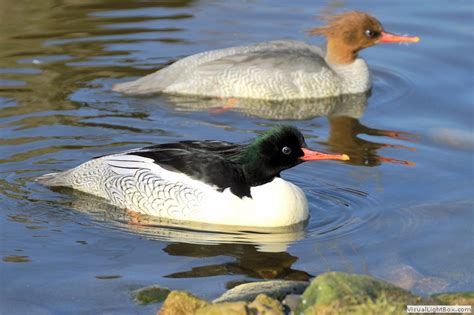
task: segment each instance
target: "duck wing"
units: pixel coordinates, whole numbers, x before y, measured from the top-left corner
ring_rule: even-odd
[[[279,47],[275,49],[271,46],[265,49],[254,51],[238,53],[232,55],[228,55],[202,64],[196,67],[195,71],[204,75],[219,74],[231,71],[248,71],[248,69],[258,69],[261,71],[280,71],[286,73],[292,73],[300,71],[310,73],[319,73],[327,64],[324,59],[313,46],[306,45],[297,47]]]
[[[138,170],[141,168],[148,168],[152,170],[157,166],[169,171],[183,174],[193,179],[209,185],[219,191],[229,188],[236,195],[241,198],[245,196],[250,197],[250,187],[247,183],[241,165],[228,158],[237,153],[241,145],[237,145],[229,142],[215,141],[184,141],[182,142],[156,145],[126,152],[122,155],[114,156],[114,167],[118,167],[123,169],[134,168]]]
[[[246,46],[233,47],[201,53],[184,58],[156,72],[135,81],[118,84],[114,87],[115,91],[134,94],[142,94],[158,92],[198,95],[204,95],[216,97],[242,97],[271,99],[282,95],[300,97],[306,96],[304,82],[314,77],[318,78],[322,71],[330,72],[325,76],[332,76],[331,71],[324,59],[324,52],[318,47],[307,44],[303,42],[290,40],[280,40],[267,42]]]
[[[198,65],[184,77],[180,77],[165,89],[164,92],[177,93],[182,92],[186,94],[207,95],[222,97],[234,96],[252,98],[274,99],[282,96],[304,97],[314,89],[313,85],[321,84],[321,78],[334,76],[317,47],[302,44],[295,47],[287,45],[267,45],[258,50],[237,52]]]
[[[203,140],[201,141],[184,141],[173,143],[168,143],[155,145],[142,148],[138,150],[134,150],[130,152],[160,152],[161,150],[172,149],[180,149],[184,151],[202,151],[206,152],[220,155],[224,157],[229,157],[234,154],[238,153],[243,147],[243,145],[225,141],[213,140]]]

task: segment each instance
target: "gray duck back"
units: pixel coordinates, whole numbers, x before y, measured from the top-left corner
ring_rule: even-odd
[[[279,40],[252,45],[222,49],[201,53],[184,58],[165,68],[135,81],[118,84],[113,87],[115,91],[133,94],[144,94],[161,92],[165,93],[195,95],[218,97],[233,97],[267,99],[314,98],[331,96],[340,93],[340,81],[336,73],[325,63],[323,51],[318,47],[307,44],[303,42],[290,40]]]

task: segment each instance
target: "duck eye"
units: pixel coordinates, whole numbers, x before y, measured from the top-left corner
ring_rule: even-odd
[[[291,148],[290,148],[286,146],[282,148],[282,153],[286,155],[289,155],[291,152]]]
[[[365,35],[370,38],[374,38],[374,37],[378,36],[378,32],[374,31],[368,29],[368,30],[365,31]]]

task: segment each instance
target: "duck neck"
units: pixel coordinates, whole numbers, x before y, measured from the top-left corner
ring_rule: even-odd
[[[236,163],[237,162],[242,165],[242,169],[244,174],[247,185],[253,187],[262,185],[272,181],[275,177],[279,176],[279,172],[276,171],[271,168],[267,167],[265,162],[259,154],[257,149],[251,146],[249,146],[246,151],[242,152],[236,159]]]
[[[326,58],[327,62],[334,65],[345,65],[353,63],[357,59],[358,50],[352,49],[348,46],[344,44],[339,41],[328,39],[327,43],[327,47]]]
[[[262,167],[261,164],[257,165],[253,164],[245,164],[247,165],[243,165],[243,169],[246,180],[249,186],[253,187],[263,185],[267,183],[272,181],[275,177],[279,175],[280,174],[274,174],[273,172],[269,172],[266,168]]]
[[[367,65],[364,60],[358,57],[358,51],[349,49],[350,47],[339,42],[329,40],[327,47],[326,60],[331,69],[336,72],[341,81],[341,93],[346,94],[363,93],[371,89],[370,73]]]

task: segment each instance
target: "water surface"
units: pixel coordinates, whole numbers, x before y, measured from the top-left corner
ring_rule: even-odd
[[[335,270],[371,274],[408,287],[419,294],[474,289],[473,268],[473,98],[473,6],[471,2],[413,1],[330,1],[318,4],[313,1],[130,1],[104,0],[26,1],[0,1],[0,197],[3,205],[0,214],[0,271],[3,285],[0,294],[2,312],[13,314],[131,314],[152,314],[158,306],[137,306],[128,297],[129,290],[153,284],[190,291],[210,300],[239,283],[264,279],[308,279],[324,271]],[[203,232],[203,227],[143,226],[131,225],[123,212],[93,198],[68,191],[46,189],[34,182],[35,176],[72,167],[93,157],[150,144],[190,139],[219,139],[231,141],[247,141],[273,125],[289,122],[302,130],[311,148],[350,154],[351,162],[307,163],[285,172],[283,176],[303,188],[309,200],[311,217],[307,225],[291,230],[252,232],[241,229],[226,230],[219,227]],[[161,96],[131,97],[109,91],[114,83],[140,77],[182,57],[205,50],[283,38],[322,43],[320,38],[309,38],[304,31],[318,23],[314,15],[353,9],[368,11],[380,18],[388,31],[421,36],[419,45],[384,45],[361,52],[372,70],[374,86],[370,95],[359,95],[344,99],[274,105],[244,103],[229,111],[214,110],[224,105],[216,101]],[[408,273],[411,283],[399,282]]]

